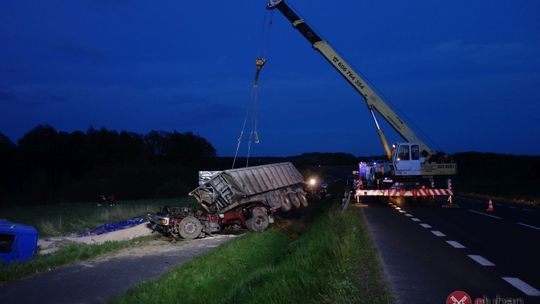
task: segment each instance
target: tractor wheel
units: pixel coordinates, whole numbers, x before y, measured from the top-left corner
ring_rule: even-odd
[[[256,232],[262,232],[266,230],[268,228],[269,224],[269,220],[268,215],[262,212],[258,212],[254,215],[250,218],[251,219],[246,220],[246,227],[250,230]]]
[[[184,218],[183,218],[178,225],[178,230],[181,237],[185,239],[194,239],[200,236],[202,229],[202,225],[200,221],[196,218],[192,216],[188,216]]]

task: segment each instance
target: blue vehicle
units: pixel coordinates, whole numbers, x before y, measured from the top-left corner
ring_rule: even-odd
[[[9,266],[12,261],[27,261],[36,253],[37,249],[38,234],[36,229],[34,227],[6,221],[0,221],[0,260],[2,260],[5,267]]]

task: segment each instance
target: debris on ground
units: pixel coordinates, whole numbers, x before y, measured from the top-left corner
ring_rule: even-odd
[[[82,244],[102,244],[108,241],[119,241],[128,240],[139,237],[150,235],[152,234],[152,230],[147,225],[147,223],[142,223],[135,226],[114,231],[98,234],[91,234],[83,236],[71,235],[73,236],[55,237],[38,240],[39,254],[47,254],[55,252],[62,248],[66,244],[70,243],[70,242]]]

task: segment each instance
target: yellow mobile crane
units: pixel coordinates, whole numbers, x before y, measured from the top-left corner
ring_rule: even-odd
[[[389,162],[382,164],[364,164],[360,166],[359,190],[357,196],[371,195],[376,196],[417,196],[452,195],[450,179],[446,180],[448,184],[446,189],[436,189],[434,177],[445,178],[456,174],[457,166],[450,157],[446,154],[432,150],[428,145],[417,136],[413,131],[348,63],[302,19],[291,9],[284,0],[270,0],[267,4],[267,9],[271,10],[278,9],[291,23],[332,66],[341,74],[364,99],[370,112]],[[393,145],[391,149],[378,122],[374,111],[379,113],[405,141]]]

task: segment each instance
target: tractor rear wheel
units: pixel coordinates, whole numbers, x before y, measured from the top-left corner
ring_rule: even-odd
[[[202,229],[202,225],[200,221],[196,218],[192,216],[187,216],[180,221],[178,225],[178,230],[181,237],[185,239],[194,239],[200,236]]]
[[[269,224],[269,218],[267,214],[262,212],[257,212],[257,213],[247,220],[246,221],[246,227],[250,230],[256,232],[262,232],[266,230],[268,228]]]

